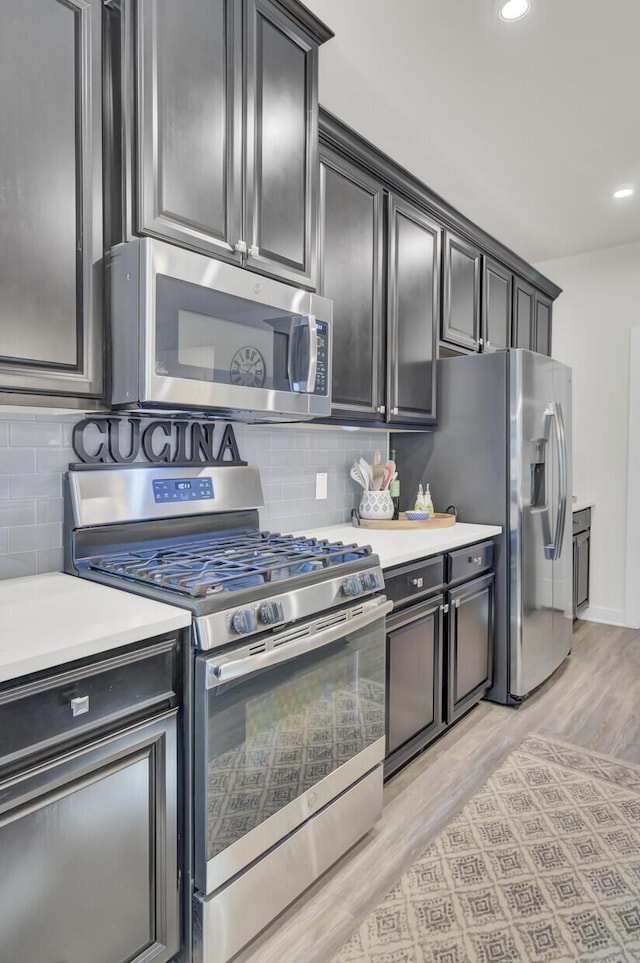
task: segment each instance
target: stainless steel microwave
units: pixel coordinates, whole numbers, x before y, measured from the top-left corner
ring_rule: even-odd
[[[244,420],[304,420],[331,414],[331,336],[332,302],[317,295],[151,238],[140,238],[113,247],[109,259],[112,335],[112,403],[114,407],[207,411]]]

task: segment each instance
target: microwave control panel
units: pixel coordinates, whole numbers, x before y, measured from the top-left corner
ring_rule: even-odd
[[[321,321],[316,321],[317,345],[317,354],[316,377],[313,395],[327,396],[329,391],[328,379],[329,353],[329,330],[327,322]]]

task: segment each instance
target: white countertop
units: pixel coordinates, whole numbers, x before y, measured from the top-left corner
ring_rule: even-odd
[[[451,527],[436,529],[380,529],[358,528],[349,524],[318,529],[299,534],[332,540],[371,546],[373,552],[379,556],[383,570],[400,564],[437,554],[500,534],[502,530],[500,526],[457,523]]]
[[[594,500],[579,498],[574,502],[572,502],[572,512],[576,512],[588,508],[592,508],[596,505]]]
[[[62,573],[49,573],[40,575],[0,581],[0,682],[110,650],[166,632],[174,631],[191,624],[191,613],[187,610],[158,602]]]

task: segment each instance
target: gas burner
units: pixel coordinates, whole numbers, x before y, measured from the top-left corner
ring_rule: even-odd
[[[368,556],[370,548],[303,537],[258,532],[202,538],[157,549],[143,549],[91,557],[86,561],[90,570],[120,576],[132,582],[152,585],[196,599],[224,592],[234,592],[268,583],[284,582],[290,579]]]

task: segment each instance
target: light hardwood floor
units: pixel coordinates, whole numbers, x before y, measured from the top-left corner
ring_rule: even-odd
[[[482,701],[453,728],[386,783],[384,814],[373,830],[236,958],[233,963],[328,963],[347,938],[416,857],[478,789],[506,755],[530,732],[545,733],[575,744],[640,764],[640,633],[636,631],[580,621],[574,631],[572,655],[556,674],[517,710]]]

